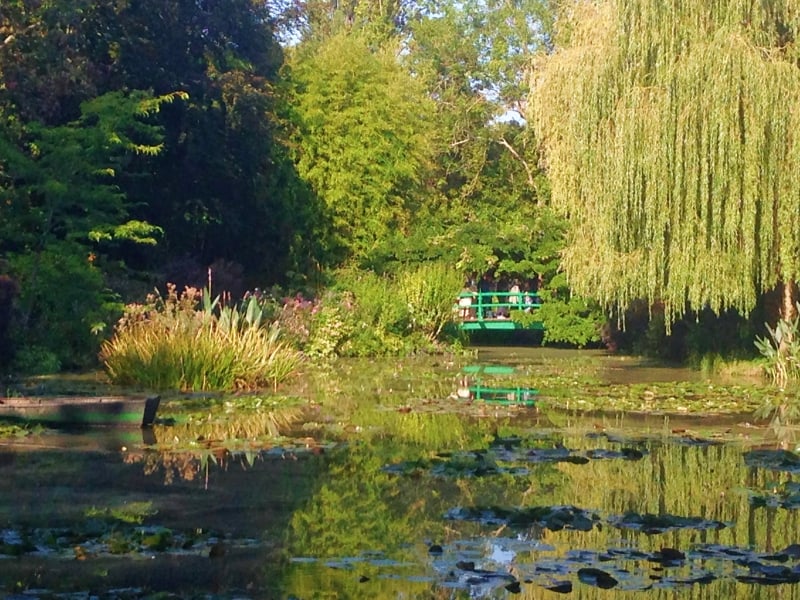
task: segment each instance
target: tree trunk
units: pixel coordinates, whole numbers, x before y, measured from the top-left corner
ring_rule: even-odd
[[[788,323],[793,323],[798,314],[797,301],[798,290],[797,283],[793,281],[783,282],[782,299],[780,309],[780,319]],[[781,339],[779,351],[784,355],[788,349],[789,344],[793,341],[792,336],[793,331],[790,327],[786,336]]]
[[[780,318],[785,321],[792,322],[797,316],[797,300],[798,290],[797,283],[793,281],[783,283],[782,300],[780,311]]]

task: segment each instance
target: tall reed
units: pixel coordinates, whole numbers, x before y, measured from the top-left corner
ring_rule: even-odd
[[[264,322],[256,298],[252,299],[243,306],[220,306],[218,298],[212,301],[208,292],[202,293],[194,288],[186,288],[179,296],[174,285],[168,285],[166,298],[156,294],[150,295],[144,305],[129,305],[116,327],[114,336],[103,344],[100,356],[112,381],[124,385],[138,385],[153,389],[176,389],[196,391],[213,390],[251,390],[276,385],[294,373],[300,365],[301,355],[280,339],[280,329],[275,325]]]

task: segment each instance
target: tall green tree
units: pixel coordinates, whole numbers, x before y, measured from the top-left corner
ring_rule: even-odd
[[[151,0],[28,2],[9,0],[0,12],[0,101],[21,122],[37,121],[47,126],[60,126],[79,118],[81,103],[111,91],[142,89],[161,95],[178,90],[188,92],[190,98],[161,112],[165,135],[164,150],[157,163],[145,156],[136,159],[137,167],[122,174],[116,183],[131,201],[133,216],[158,224],[166,231],[156,254],[125,253],[119,258],[132,267],[156,269],[178,257],[189,257],[201,266],[220,258],[240,262],[254,279],[271,282],[283,279],[286,272],[307,269],[316,250],[304,224],[314,222],[314,199],[297,176],[286,152],[278,72],[284,57],[273,33],[274,22],[265,3],[251,0],[185,1],[166,3]]]
[[[531,96],[530,116],[543,143],[554,205],[569,217],[570,231],[562,261],[574,290],[622,309],[638,298],[663,302],[668,323],[688,310],[733,308],[745,313],[753,309],[760,294],[782,283],[786,291],[784,316],[791,316],[800,265],[800,78],[798,35],[800,12],[796,4],[773,0],[755,3],[745,0],[715,3],[650,0],[608,0],[600,3],[568,2],[560,16],[555,51],[538,64]]]
[[[294,105],[296,125],[295,149],[298,172],[324,204],[331,225],[328,234],[330,254],[334,261],[365,257],[393,231],[407,232],[411,216],[419,204],[421,188],[430,167],[433,108],[417,80],[409,75],[399,63],[396,48],[391,45],[374,48],[360,31],[341,32],[318,44],[313,43],[301,49],[293,63]]]
[[[110,244],[128,243],[153,245],[162,231],[157,227],[130,217],[130,206],[117,181],[136,155],[157,155],[162,149],[163,131],[152,119],[164,105],[186,96],[179,93],[156,97],[143,91],[128,94],[109,93],[82,104],[82,116],[71,123],[55,127],[32,123],[15,138],[13,129],[5,128],[0,133],[0,170],[5,176],[0,182],[4,200],[0,205],[0,256],[4,259],[1,267],[19,282],[19,317],[16,330],[17,338],[38,352],[29,359],[56,365],[73,366],[91,361],[96,342],[91,335],[92,329],[99,330],[110,315],[108,303],[112,299],[107,293],[101,265]]]

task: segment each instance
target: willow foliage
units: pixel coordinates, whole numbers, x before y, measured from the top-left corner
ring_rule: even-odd
[[[569,216],[572,228],[562,262],[575,292],[594,297],[609,306],[625,307],[635,298],[664,301],[668,323],[689,308],[737,309],[745,313],[754,307],[758,295],[779,283],[797,281],[800,267],[800,52],[793,37],[800,27],[800,3],[780,0],[688,2],[681,0],[611,0],[604,2],[574,2],[560,17],[556,51],[539,65],[533,81],[529,116],[541,137],[552,184],[552,202]]]

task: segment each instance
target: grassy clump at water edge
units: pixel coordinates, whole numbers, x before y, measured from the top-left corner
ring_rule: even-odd
[[[152,293],[143,305],[128,305],[124,315],[117,325],[113,337],[103,344],[100,356],[112,381],[117,384],[145,386],[152,389],[209,390],[250,390],[280,383],[296,371],[302,355],[280,339],[279,328],[273,324],[262,322],[262,312],[255,299],[241,307],[219,305],[219,298],[211,302],[209,291],[201,292],[194,288],[186,288],[179,296],[174,285],[169,285],[166,297]]]

